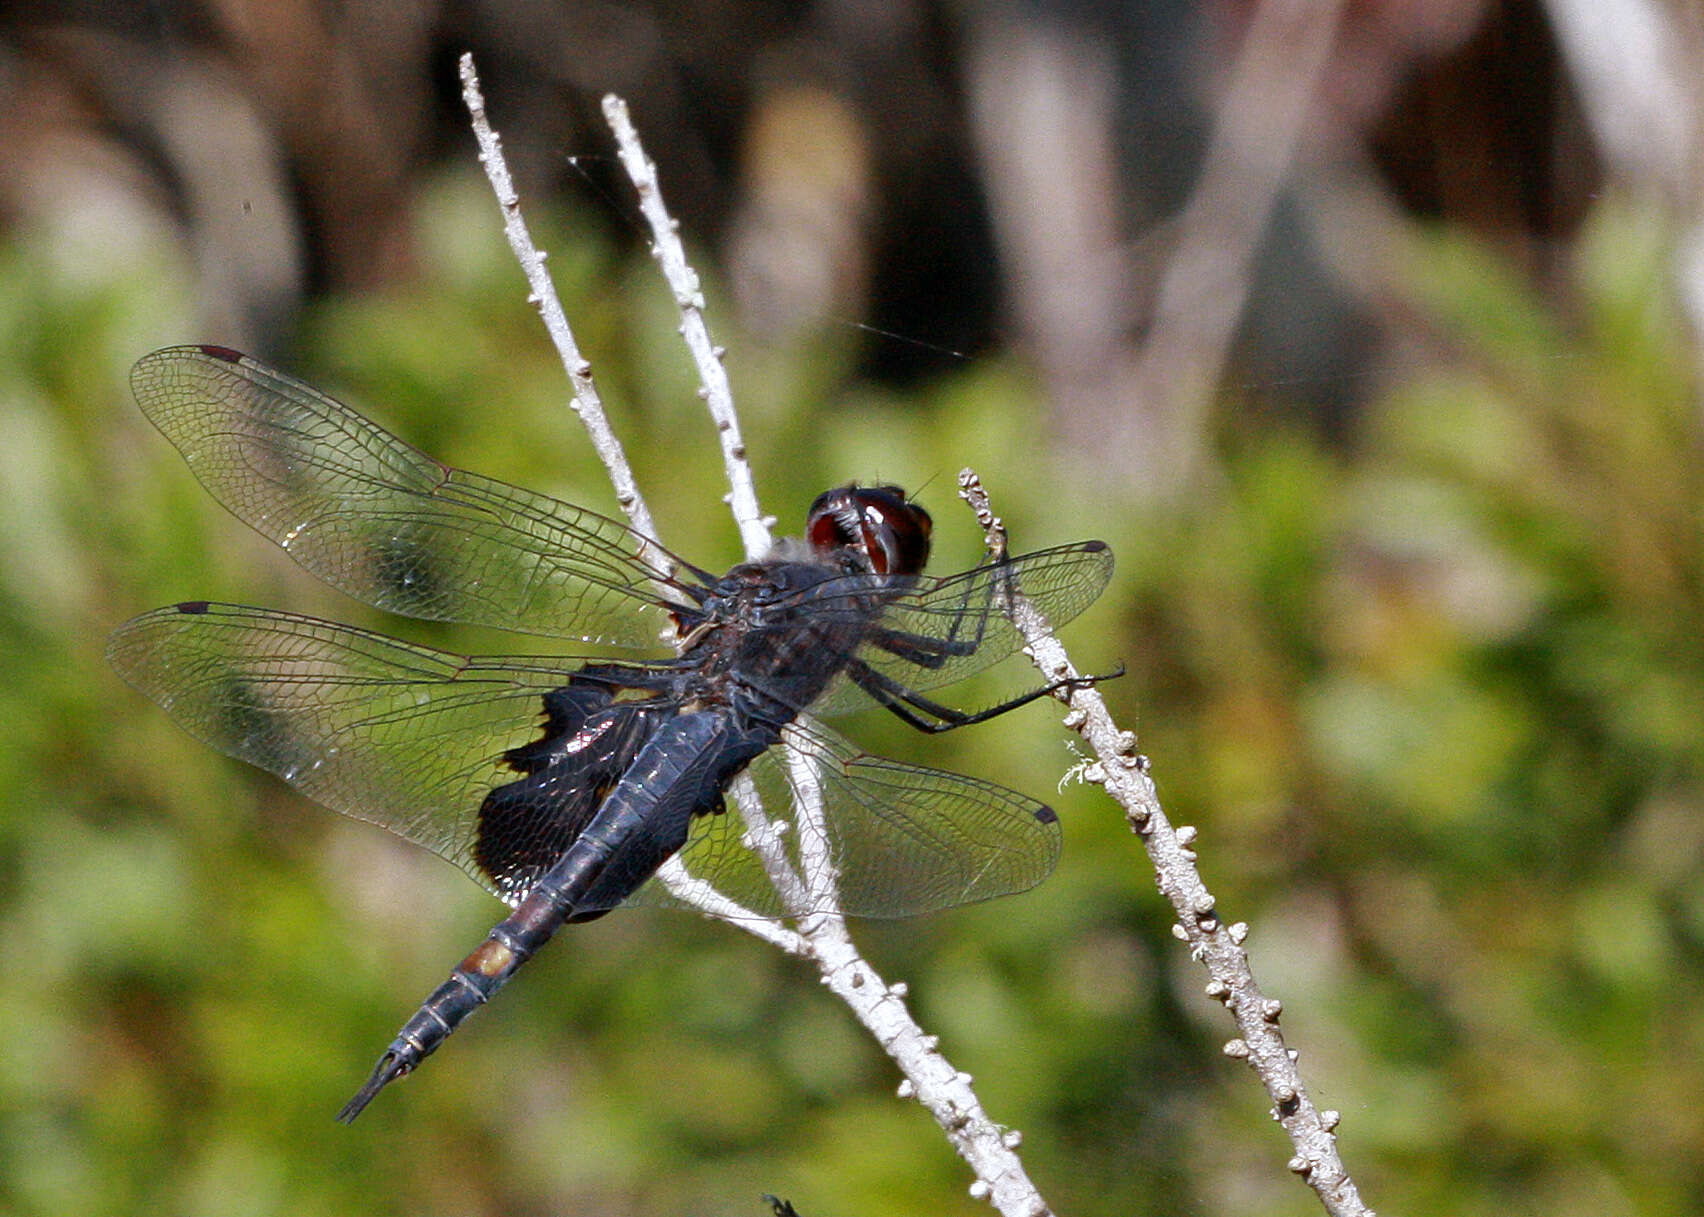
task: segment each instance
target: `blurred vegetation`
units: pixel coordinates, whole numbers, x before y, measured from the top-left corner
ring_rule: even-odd
[[[1104,536],[1122,564],[1114,589],[1066,636],[1082,666],[1130,665],[1107,695],[1142,738],[1173,821],[1200,826],[1202,867],[1228,916],[1251,922],[1254,959],[1321,1105],[1343,1109],[1342,1150],[1368,1201],[1393,1214],[1695,1213],[1704,1202],[1704,605],[1695,361],[1664,285],[1670,236],[1653,217],[1610,199],[1595,210],[1562,289],[1540,298],[1497,252],[1445,228],[1409,232],[1401,303],[1430,342],[1395,365],[1343,444],[1226,400],[1218,438],[1224,473],[1179,503],[1141,509],[1036,477],[1034,393],[1022,366],[974,361],[907,400],[844,387],[851,332],[731,362],[765,503],[787,526],[820,487],[856,476],[927,486],[946,566],[975,560],[977,532],[950,492],[959,465],[978,467],[1022,548]],[[805,1215],[986,1212],[927,1116],[893,1096],[896,1075],[802,967],[732,929],[673,913],[629,912],[571,931],[425,1067],[348,1130],[330,1120],[410,1010],[499,916],[499,906],[437,860],[309,806],[271,779],[206,752],[109,673],[100,655],[107,630],[136,611],[205,596],[300,609],[451,647],[511,650],[515,641],[379,618],[316,584],[215,507],[130,402],[124,376],[142,351],[181,340],[185,271],[170,248],[117,249],[98,274],[67,275],[50,249],[21,236],[0,250],[0,777],[0,925],[11,962],[0,976],[0,1210],[22,1214],[761,1213],[760,1193],[788,1195]],[[1218,1050],[1231,1029],[1176,943],[1138,847],[1094,790],[1067,788],[1061,872],[1033,894],[912,924],[861,927],[861,941],[979,1086],[993,1116],[1025,1131],[1025,1163],[1061,1214],[1316,1213],[1252,1079]],[[567,394],[479,184],[454,175],[419,208],[420,274],[406,291],[316,304],[286,365],[447,460],[608,511],[612,500],[564,405]],[[714,446],[650,264],[565,221],[531,216],[670,545],[711,567],[737,558]],[[983,728],[923,742],[881,721],[851,726],[870,747],[1047,793],[1074,759],[1041,707]]]

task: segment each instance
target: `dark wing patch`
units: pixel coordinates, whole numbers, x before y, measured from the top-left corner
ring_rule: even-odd
[[[148,612],[116,630],[107,657],[124,678],[167,710],[189,732],[221,751],[269,771],[320,803],[353,818],[375,823],[452,861],[497,895],[514,900],[513,884],[487,870],[478,853],[481,807],[490,792],[515,780],[515,754],[526,753],[552,691],[572,684],[575,660],[465,658],[299,615],[222,604],[197,604]]]
[[[480,805],[473,855],[476,864],[506,898],[513,900],[531,888],[580,835],[658,724],[674,710],[663,701],[612,703],[607,687],[575,685],[546,694],[547,720],[542,738],[504,753],[504,763],[526,776],[493,789]]]

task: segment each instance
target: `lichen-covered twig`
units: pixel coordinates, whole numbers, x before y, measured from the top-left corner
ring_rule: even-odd
[[[1266,997],[1257,985],[1243,944],[1249,930],[1245,923],[1225,924],[1197,868],[1192,827],[1172,828],[1161,807],[1146,758],[1138,752],[1134,733],[1118,729],[1096,687],[1078,684],[1060,691],[1070,708],[1064,721],[1090,744],[1097,759],[1085,770],[1084,779],[1102,785],[1125,812],[1131,827],[1143,843],[1156,870],[1158,887],[1179,913],[1174,933],[1190,945],[1192,957],[1203,964],[1208,974],[1207,995],[1225,1005],[1235,1021],[1239,1034],[1225,1044],[1226,1055],[1247,1060],[1268,1090],[1275,1117],[1291,1138],[1295,1152],[1288,1165],[1318,1193],[1332,1217],[1371,1217],[1336,1151],[1337,1112],[1317,1109],[1305,1090],[1294,1053],[1287,1047],[1278,1026],[1282,1003]],[[1019,586],[1007,607],[1044,679],[1052,684],[1079,676],[1045,619],[1023,597]],[[1005,553],[1005,533],[976,474],[967,468],[959,474],[960,490],[984,528],[990,553]]]
[[[479,149],[479,158],[503,213],[505,234],[530,286],[528,301],[536,307],[559,353],[573,389],[572,404],[610,478],[620,507],[641,537],[655,542],[658,534],[620,442],[608,422],[589,362],[580,352],[545,265],[546,255],[533,244],[497,135],[489,123],[472,54],[463,54],[458,64],[464,99]],[[672,574],[672,565],[664,552],[654,549],[643,556],[663,575]]]
[[[730,490],[728,501],[749,558],[760,557],[769,548],[771,519],[764,517],[758,503],[754,482],[723,361],[725,350],[712,342],[705,316],[705,304],[699,277],[687,261],[676,222],[666,210],[654,165],[644,152],[623,100],[611,94],[603,99],[603,111],[617,142],[620,158],[637,192],[640,208],[652,233],[652,252],[672,292],[682,318],[680,332],[699,371],[702,397],[719,434]]]

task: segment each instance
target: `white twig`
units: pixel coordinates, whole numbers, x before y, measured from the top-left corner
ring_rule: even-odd
[[[1015,1155],[1020,1136],[995,1124],[982,1109],[968,1075],[957,1070],[938,1052],[938,1039],[921,1029],[904,1005],[905,985],[887,985],[859,954],[840,915],[822,907],[831,903],[832,865],[826,857],[812,859],[810,851],[825,844],[819,825],[813,833],[810,817],[821,813],[811,792],[821,789],[815,775],[798,772],[799,763],[809,769],[814,761],[789,748],[794,795],[801,800],[793,828],[801,834],[800,855],[808,870],[805,889],[782,852],[759,802],[737,783],[733,791],[754,843],[788,907],[817,909],[799,919],[799,931],[829,990],[842,999],[895,1062],[905,1077],[899,1092],[928,1108],[976,1177],[970,1191],[1008,1217],[1050,1217],[1050,1210]],[[720,433],[731,487],[730,502],[751,556],[767,551],[770,536],[756,497],[719,350],[712,346],[703,319],[698,276],[686,263],[676,224],[666,210],[651,162],[644,154],[620,98],[607,97],[603,105],[654,236],[654,252],[682,310],[682,331],[700,369],[704,398]]]
[[[774,919],[759,914],[724,895],[707,881],[692,875],[676,855],[667,860],[658,870],[657,876],[673,897],[710,917],[735,924],[752,935],[791,955],[806,956],[811,954],[811,947],[799,933]]]
[[[1079,732],[1095,751],[1096,761],[1084,769],[1084,779],[1102,785],[1125,810],[1133,831],[1141,838],[1157,873],[1159,888],[1180,915],[1173,933],[1190,945],[1192,958],[1203,963],[1208,973],[1207,995],[1227,1006],[1240,1034],[1225,1044],[1225,1054],[1248,1061],[1273,1098],[1273,1115],[1288,1133],[1296,1152],[1287,1165],[1313,1188],[1332,1217],[1371,1217],[1336,1150],[1337,1112],[1317,1110],[1305,1089],[1295,1058],[1286,1046],[1278,1026],[1282,1004],[1265,996],[1256,984],[1243,943],[1249,930],[1245,923],[1225,925],[1195,864],[1193,828],[1172,828],[1164,814],[1134,733],[1118,729],[1096,687],[1077,687],[1069,693],[1066,725]],[[1078,675],[1044,617],[1023,597],[1021,586],[1009,587],[1011,615],[1045,680],[1055,683]],[[975,473],[967,468],[959,476],[961,494],[976,512],[992,551],[1004,552],[1005,534]]]
[[[603,100],[603,111],[617,142],[620,158],[636,189],[641,209],[653,234],[652,251],[673,294],[682,318],[680,331],[697,366],[701,383],[700,391],[718,431],[730,486],[729,503],[749,559],[767,553],[771,542],[769,527],[773,522],[762,515],[723,360],[726,351],[713,343],[704,315],[704,299],[700,279],[686,259],[677,224],[665,208],[654,164],[645,155],[623,99],[609,94]]]
[[[701,280],[686,258],[677,223],[667,211],[654,163],[646,155],[623,98],[606,94],[602,108],[652,234],[651,250],[682,314],[680,331],[699,371],[701,397],[718,432],[730,490],[727,498],[749,560],[759,558],[772,548],[771,523],[761,510],[724,363],[724,350],[713,343],[705,317]],[[746,824],[748,845],[757,853],[784,906],[796,917],[815,906],[803,877],[795,871],[779,839],[782,827],[768,817],[752,782],[743,777],[732,787],[735,803]],[[787,765],[793,770],[808,762],[788,748]],[[797,832],[802,821],[796,818],[791,827]]]
[[[662,578],[672,573],[673,560],[657,539],[654,523],[625,456],[624,448],[607,421],[589,362],[582,357],[544,264],[544,255],[532,243],[497,135],[489,124],[471,53],[462,55],[459,66],[464,98],[480,150],[479,157],[503,212],[506,235],[530,285],[529,301],[536,306],[559,352],[574,389],[573,405],[610,477],[619,502],[643,545],[640,557]],[[806,953],[798,934],[777,922],[744,908],[690,875],[676,857],[659,869],[659,878],[675,898],[708,914],[731,921],[748,932],[794,954]]]
[[[968,1074],[955,1069],[938,1049],[938,1038],[922,1031],[903,1002],[909,989],[902,983],[887,984],[858,954],[840,917],[808,919],[801,928],[811,942],[824,985],[845,1002],[902,1071],[901,1098],[914,1098],[930,1112],[956,1150],[977,1176],[969,1191],[1006,1217],[1051,1217],[1052,1212],[1027,1174],[1016,1152],[1022,1135],[993,1123],[981,1105]]]
[[[749,773],[742,773],[729,788],[746,829],[741,844],[757,855],[768,877],[781,899],[783,908],[796,918],[810,909],[810,898],[803,879],[794,869],[787,855],[782,839],[787,824],[770,819]],[[809,955],[808,948],[798,953]]]
[[[580,352],[545,265],[545,254],[532,243],[497,135],[488,121],[472,55],[465,52],[458,63],[464,98],[479,149],[479,158],[502,209],[506,236],[530,285],[529,302],[536,307],[556,347],[573,387],[572,408],[580,418],[610,478],[620,506],[635,529],[647,542],[647,552],[640,556],[664,577],[672,573],[672,559],[658,546],[656,528],[618,438],[610,427],[588,362]]]
[[[820,759],[792,746],[791,736],[793,729],[789,728],[786,760],[789,778],[796,804],[794,828],[798,838],[797,849],[810,906],[819,909],[840,908],[839,871],[833,860],[826,822]]]

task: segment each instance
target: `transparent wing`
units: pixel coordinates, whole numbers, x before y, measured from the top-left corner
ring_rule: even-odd
[[[353,818],[377,824],[456,863],[494,894],[513,899],[475,859],[479,814],[485,795],[517,775],[503,764],[504,753],[538,736],[544,694],[567,683],[575,661],[467,659],[316,619],[234,605],[191,604],[155,610],[120,626],[109,642],[108,657],[123,678],[167,710],[189,732],[220,751],[273,773],[312,799]]]
[[[514,784],[518,775],[507,754],[537,743],[545,697],[570,685],[579,660],[468,659],[316,619],[241,606],[198,603],[160,609],[129,621],[112,635],[107,654],[118,672],[205,743],[276,775],[312,799],[353,818],[376,824],[457,864],[488,890],[512,903],[527,885],[517,877],[544,860],[522,838],[536,834],[536,847],[561,852],[576,831],[562,820],[562,807],[592,808],[642,737],[624,738],[615,754],[592,761],[585,792],[555,787],[537,822],[503,824],[501,845],[517,871],[493,874],[480,848],[481,810],[493,789]],[[749,769],[768,816],[787,825],[782,841],[797,865],[803,840],[821,840],[836,870],[843,911],[857,916],[902,917],[1024,890],[1046,878],[1059,854],[1059,827],[1050,808],[992,783],[868,756],[817,724],[789,726],[786,738],[815,768],[798,770],[780,748],[764,754]],[[681,857],[691,872],[758,913],[777,914],[781,905],[758,859],[743,846],[744,823],[732,808],[700,819]],[[655,879],[637,892],[634,903],[678,904]],[[820,821],[799,811],[820,807]]]
[[[407,616],[653,648],[667,619],[657,607],[654,581],[666,574],[641,561],[639,536],[615,520],[505,483],[442,465],[310,386],[224,348],[175,347],[145,355],[133,368],[131,386],[145,414],[181,452],[199,480],[222,505],[284,549],[309,572],[368,604]]]
[[[994,783],[872,756],[817,723],[801,720],[786,728],[785,737],[798,759],[775,747],[749,766],[765,815],[782,824],[780,846],[796,871],[813,841],[835,869],[839,910],[847,915],[886,918],[908,917],[1028,890],[1050,875],[1060,852],[1060,828],[1052,808]],[[731,797],[724,813],[702,817],[679,857],[690,873],[753,911],[769,916],[783,915],[779,898],[757,855],[742,842],[747,827]],[[638,890],[630,903],[680,904],[655,878]]]
[[[1009,588],[1023,592],[1056,628],[1073,619],[1097,599],[1110,580],[1114,563],[1112,551],[1101,541],[1089,541],[1038,551],[940,578],[924,577],[885,604],[878,619],[882,633],[862,647],[857,658],[906,689],[919,691],[946,685],[977,673],[1021,649],[1024,640],[1005,615],[1002,596]],[[870,697],[842,676],[812,708],[815,714],[832,714],[870,707]]]

